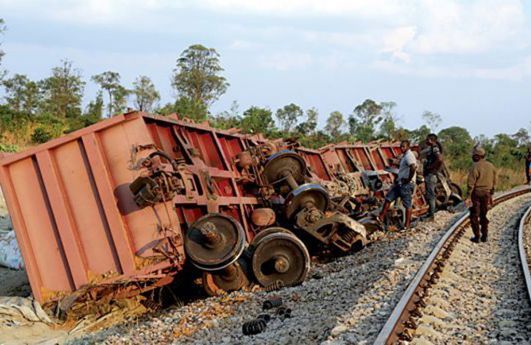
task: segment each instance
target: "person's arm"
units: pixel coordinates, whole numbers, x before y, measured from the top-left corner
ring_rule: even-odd
[[[478,174],[478,172],[475,165],[470,170],[468,175],[467,184],[467,193],[465,199],[468,199],[470,196],[475,186],[477,180]]]
[[[415,174],[417,168],[416,164],[412,164],[408,166],[409,168],[409,176],[406,178],[402,178],[400,182],[403,184],[408,184],[412,181]]]
[[[495,168],[493,166],[493,175],[492,188],[490,191],[489,203],[489,207],[492,207],[493,205],[493,196],[496,188],[497,180],[497,172]]]
[[[497,181],[497,172],[495,168],[493,168],[493,182],[491,191],[491,195],[493,195],[496,189]]]
[[[433,151],[435,158],[435,160],[427,167],[429,172],[430,170],[431,172],[435,171],[438,171],[441,167],[443,163],[443,160],[442,155],[440,151],[436,146],[435,148],[434,146]]]
[[[401,182],[404,184],[410,183],[412,180],[416,172],[417,167],[416,164],[416,158],[411,154],[406,157],[407,161],[405,162],[408,164],[409,170],[409,175],[407,178],[403,178]]]

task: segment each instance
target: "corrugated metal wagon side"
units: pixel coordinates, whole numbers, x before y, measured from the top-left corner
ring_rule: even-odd
[[[154,144],[141,114],[131,114],[126,116],[121,115],[36,147],[22,153],[8,156],[0,161],[0,182],[3,188],[33,292],[37,300],[42,303],[56,299],[87,284],[119,276],[124,277],[147,274],[169,266],[169,261],[161,259],[150,260],[152,244],[161,240],[160,226],[180,227],[175,212],[165,212],[167,208],[172,208],[171,201],[149,208],[139,209],[132,197],[128,186],[137,174],[131,167],[131,149],[139,145]],[[154,211],[159,217],[153,216]]]

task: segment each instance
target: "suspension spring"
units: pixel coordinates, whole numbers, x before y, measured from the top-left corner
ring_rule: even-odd
[[[255,320],[250,321],[243,324],[242,329],[244,335],[253,335],[258,334],[262,332],[266,329],[267,325],[267,323],[264,319],[260,318]]]

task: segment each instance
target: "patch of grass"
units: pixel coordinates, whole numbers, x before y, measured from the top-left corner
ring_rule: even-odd
[[[500,191],[508,190],[516,186],[524,184],[526,182],[526,178],[524,169],[518,170],[507,168],[502,167],[497,169],[498,176],[497,183],[497,190]],[[457,170],[453,171],[450,171],[450,175],[453,182],[459,185],[462,189],[464,193],[466,193],[467,187],[467,181],[468,171],[464,170]]]

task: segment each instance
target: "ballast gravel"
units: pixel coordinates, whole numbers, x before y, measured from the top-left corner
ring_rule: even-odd
[[[428,306],[422,310],[424,314],[419,320],[419,326],[415,333],[413,344],[531,344],[531,307],[525,287],[517,246],[517,230],[521,216],[531,203],[531,196],[525,195],[499,205],[489,212],[490,221],[488,242],[476,244],[468,240],[472,235],[469,227],[466,235],[459,241],[446,265],[439,281],[430,291],[426,302]]]
[[[158,314],[131,321],[75,340],[75,344],[103,343],[108,344],[144,344],[148,343],[169,344],[371,344],[412,278],[443,234],[445,230],[459,215],[439,211],[434,222],[422,223],[407,232],[379,234],[379,240],[358,252],[323,263],[313,263],[308,279],[301,285],[272,292],[234,292],[227,296],[204,299],[186,305],[165,310]],[[244,337],[241,326],[261,314],[263,301],[273,296],[280,296],[286,306],[292,309],[291,318],[282,319],[270,311],[273,317],[263,333]]]

